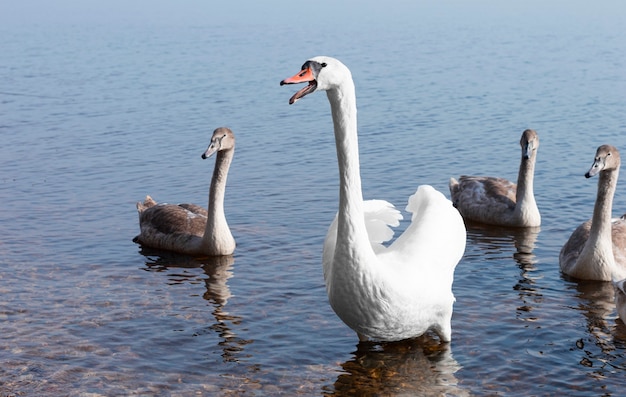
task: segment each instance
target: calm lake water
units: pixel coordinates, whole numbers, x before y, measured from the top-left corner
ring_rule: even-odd
[[[575,283],[558,273],[558,252],[574,228],[591,216],[598,179],[584,179],[598,145],[609,143],[626,152],[626,33],[618,19],[545,19],[405,20],[381,30],[361,22],[298,27],[292,24],[56,24],[0,26],[0,202],[0,392],[1,396],[248,395],[418,396],[519,395],[619,396],[626,385],[626,325],[617,318],[610,283]],[[322,241],[337,207],[338,176],[329,107],[325,94],[314,94],[290,107],[287,102],[296,87],[278,87],[281,79],[293,75],[307,58],[317,55],[335,55],[351,68],[357,88],[364,197],[386,199],[402,209],[419,184],[431,184],[448,195],[448,178],[462,174],[486,174],[515,179],[520,156],[519,137],[525,128],[534,128],[541,136],[534,191],[544,220],[540,229],[526,231],[470,226],[466,252],[456,271],[452,343],[444,349],[430,336],[395,344],[358,344],[357,336],[340,321],[328,306],[321,268]],[[139,232],[135,203],[150,193],[157,201],[206,203],[213,162],[200,160],[214,127],[231,126],[237,137],[237,149],[227,185],[226,214],[238,245],[235,256],[201,261],[142,249],[130,241]],[[618,184],[614,214],[626,213],[626,183]]]

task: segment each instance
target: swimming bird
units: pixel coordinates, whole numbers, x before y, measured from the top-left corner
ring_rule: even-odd
[[[483,176],[461,176],[458,181],[454,178],[450,178],[449,187],[452,201],[464,218],[476,222],[493,225],[513,227],[536,227],[541,225],[541,217],[534,197],[533,184],[535,165],[539,140],[538,134],[533,129],[527,129],[522,134],[520,141],[522,153],[518,176],[517,184],[502,178]]]
[[[592,218],[579,226],[572,234],[561,250],[559,257],[560,268],[563,273],[577,279],[605,281],[626,279],[626,220],[622,218],[612,219],[612,205],[617,183],[620,165],[620,153],[614,146],[602,145],[597,149],[593,164],[584,177],[589,178],[599,174],[597,195]]]
[[[430,330],[434,331],[442,342],[451,341],[451,321],[454,297],[451,289],[456,265],[464,254],[466,239],[466,231],[461,216],[444,195],[428,185],[419,186],[408,202],[406,209],[412,213],[412,222],[402,234],[388,246],[382,244],[393,237],[391,226],[397,226],[402,215],[389,203],[382,200],[363,201],[358,146],[355,86],[349,69],[337,59],[322,56],[307,60],[297,74],[282,81],[280,85],[302,83],[308,83],[290,98],[290,105],[314,91],[326,91],[332,113],[340,179],[338,212],[330,227],[324,243],[322,258],[325,282],[330,305],[341,320],[358,334],[359,340],[395,341],[419,336]]]
[[[194,204],[158,204],[148,195],[143,203],[137,202],[137,209],[139,214],[140,234],[132,240],[144,246],[195,256],[216,256],[233,254],[236,244],[226,220],[224,209],[224,200],[227,177],[234,153],[235,143],[235,137],[232,131],[224,126],[214,130],[210,144],[201,157],[205,159],[216,153],[216,161],[210,187],[208,203],[208,211],[202,207]]]

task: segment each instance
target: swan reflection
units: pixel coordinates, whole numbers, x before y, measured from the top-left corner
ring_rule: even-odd
[[[472,242],[484,247],[499,248],[507,248],[511,242],[517,251],[514,255],[515,259],[522,263],[528,259],[528,256],[532,256],[533,251],[535,247],[537,239],[541,229],[540,227],[512,228],[503,227],[488,225],[466,221],[466,225],[468,233],[468,239]]]
[[[626,371],[626,359],[620,354],[616,354],[616,350],[622,350],[626,348],[626,326],[615,316],[615,291],[612,282],[579,280],[572,279],[564,275],[565,280],[572,281],[569,288],[575,291],[578,302],[574,308],[582,313],[585,319],[585,337],[576,340],[575,346],[581,353],[580,365],[594,368],[594,373],[598,376],[605,376],[607,372],[611,372],[618,368]]]
[[[518,317],[524,320],[533,321],[537,319],[531,313],[543,300],[540,287],[535,284],[538,277],[535,272],[538,270],[536,266],[537,260],[534,251],[540,231],[540,227],[518,228],[497,227],[470,223],[468,227],[468,237],[473,245],[490,252],[503,253],[515,248],[512,256],[520,271],[519,278],[512,288],[517,292],[522,303],[517,309]]]
[[[385,343],[375,343],[369,342],[359,343],[352,359],[340,365],[345,373],[338,376],[332,391],[325,394],[335,396],[361,395],[368,396],[469,396],[468,392],[459,387],[455,374],[461,367],[453,358],[448,344],[442,345],[434,338],[426,335],[421,337],[401,342]]]
[[[518,230],[512,231],[512,235],[516,251],[513,256],[520,270],[520,275],[518,281],[513,287],[518,293],[523,304],[517,308],[518,317],[529,321],[533,321],[537,318],[529,313],[541,303],[543,299],[541,288],[536,285],[536,281],[538,277],[535,273],[537,269],[536,265],[537,261],[536,257],[533,252],[539,233],[539,228],[526,228]]]
[[[610,282],[579,280],[571,279],[564,274],[564,278],[574,282],[572,287],[576,292],[577,298],[579,302],[576,308],[582,312],[585,317],[588,329],[592,334],[598,334],[598,332],[605,335],[609,332],[609,324],[607,319],[613,315],[615,309],[614,296],[615,292],[613,286]]]
[[[238,361],[236,356],[250,341],[239,338],[233,330],[233,326],[239,325],[242,321],[242,317],[229,314],[224,308],[232,294],[226,282],[233,276],[234,257],[230,255],[226,256],[208,257],[200,259],[143,247],[140,252],[146,257],[147,270],[161,272],[167,272],[171,283],[178,284],[185,282],[195,283],[199,278],[196,273],[180,274],[178,269],[185,268],[185,269],[202,268],[204,275],[203,279],[205,286],[205,291],[201,297],[212,304],[212,313],[216,322],[204,328],[208,331],[217,333],[220,338],[219,346],[222,350],[222,356],[225,362]],[[195,332],[193,336],[199,336],[205,332]]]

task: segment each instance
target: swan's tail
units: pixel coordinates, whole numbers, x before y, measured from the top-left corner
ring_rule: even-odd
[[[156,201],[152,199],[149,195],[147,195],[143,203],[141,202],[137,202],[136,206],[139,213],[140,213],[146,210],[146,209],[156,205]]]
[[[438,262],[454,268],[465,252],[466,232],[464,222],[458,211],[444,195],[429,185],[420,185],[415,194],[410,197],[406,210],[412,213],[412,220],[411,224],[399,239],[403,240],[404,249],[416,258],[427,258],[431,261]]]
[[[451,200],[454,206],[456,207],[457,196],[459,192],[460,186],[458,180],[453,177],[451,177],[449,181],[449,188]]]

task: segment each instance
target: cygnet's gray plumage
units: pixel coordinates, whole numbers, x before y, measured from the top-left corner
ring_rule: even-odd
[[[229,168],[234,154],[235,142],[235,136],[231,130],[221,126],[213,132],[210,145],[202,155],[203,160],[216,153],[216,161],[209,192],[208,211],[202,207],[194,204],[157,204],[149,195],[143,202],[137,202],[137,209],[139,213],[140,233],[133,241],[144,246],[196,256],[216,256],[233,254],[236,244],[226,220],[224,209],[224,199],[226,182]]]
[[[572,234],[560,252],[559,258],[560,268],[563,273],[577,279],[605,281],[626,279],[626,221],[622,218],[612,219],[612,205],[617,183],[620,165],[620,155],[618,149],[609,145],[602,145],[597,149],[593,165],[584,176],[588,178],[599,174],[597,195],[592,218],[579,226]]]
[[[482,176],[461,176],[458,181],[454,178],[450,179],[449,186],[452,202],[466,220],[487,224],[511,227],[536,227],[541,225],[541,217],[534,197],[533,182],[535,165],[539,140],[537,133],[533,129],[528,129],[523,132],[520,141],[522,154],[518,177],[517,184],[501,178]]]

